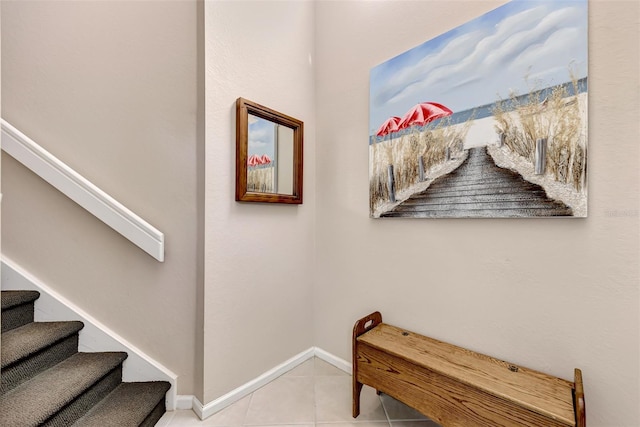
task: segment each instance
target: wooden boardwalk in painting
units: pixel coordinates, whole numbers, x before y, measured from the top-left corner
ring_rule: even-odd
[[[560,201],[549,198],[541,186],[528,182],[517,173],[497,166],[484,146],[470,149],[468,158],[454,171],[437,179],[425,190],[412,196],[388,212],[381,214],[381,217],[412,217],[416,218],[433,217],[532,217],[572,216],[572,209]]]

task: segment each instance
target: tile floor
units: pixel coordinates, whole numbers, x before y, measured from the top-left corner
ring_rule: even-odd
[[[191,410],[180,410],[166,413],[156,427],[189,427],[193,426],[212,427],[274,426],[285,427],[420,427],[438,427],[438,425],[407,406],[385,395],[378,396],[372,388],[364,386],[361,397],[361,414],[356,420],[351,417],[351,376],[318,358],[314,358],[307,361],[248,396],[203,421]]]

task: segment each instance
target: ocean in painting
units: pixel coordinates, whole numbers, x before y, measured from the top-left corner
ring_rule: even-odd
[[[471,119],[478,120],[493,116],[493,112],[496,107],[496,102],[492,103],[486,104],[456,112],[454,111],[452,115],[443,119],[438,119],[431,122],[424,126],[418,126],[401,130],[390,135],[381,137],[375,135],[375,133],[369,136],[369,144],[372,144],[411,133],[416,131],[420,132],[440,126],[441,122],[445,121],[447,126],[461,124]],[[508,111],[512,111],[516,105],[520,105],[533,95],[541,103],[550,96],[553,90],[560,87],[566,89],[567,96],[573,96],[577,94],[586,93],[588,89],[588,80],[586,76],[577,80],[576,84],[573,82],[566,82],[562,84],[548,87],[531,93],[516,96],[512,99],[506,98],[503,103],[503,108]]]

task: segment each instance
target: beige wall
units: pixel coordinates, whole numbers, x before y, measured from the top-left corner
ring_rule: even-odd
[[[585,383],[589,426],[633,427],[639,425],[639,237],[639,72],[639,5],[631,1],[590,1],[589,134],[589,218],[582,220],[479,220],[373,220],[368,218],[368,130],[369,72],[373,66],[472,19],[505,2],[496,1],[318,2],[316,6],[317,204],[317,273],[314,293],[315,345],[350,360],[350,333],[355,319],[379,309],[387,322],[569,379],[575,367],[583,368]]]
[[[0,150],[0,249],[1,247],[1,235],[2,237],[1,228],[1,210],[2,212],[1,205],[2,207],[1,201],[2,201],[1,168],[2,150]],[[0,82],[2,81],[1,76],[1,63],[2,65],[1,56],[1,46],[2,44],[1,39],[2,41],[1,32],[1,19],[2,11],[1,13],[2,5],[0,1]],[[2,112],[1,104],[2,96],[1,83],[0,85],[0,118],[1,116],[1,110]],[[0,327],[1,325],[1,320],[0,322]]]
[[[2,159],[3,222],[3,253],[180,376],[178,393],[191,394],[199,381],[194,378],[201,355],[196,354],[197,186],[196,148],[197,78],[197,9],[194,1],[87,1],[2,1],[2,117],[166,234],[166,262],[159,263],[6,155]]]
[[[590,426],[639,426],[639,226],[638,117],[640,110],[637,89],[639,71],[638,6],[634,1],[592,1],[590,5],[590,217],[583,220],[369,220],[368,215],[367,151],[369,70],[381,62],[498,6],[501,2],[424,1],[420,2],[205,2],[180,1],[126,2],[2,1],[2,116],[167,234],[166,263],[158,263],[5,155],[2,159],[3,252],[179,375],[179,391],[209,402],[313,345],[349,360],[351,327],[356,319],[378,308],[388,322],[570,379],[574,366],[584,369]],[[297,207],[235,203],[234,198],[235,99],[240,95],[305,121],[305,203]],[[206,77],[206,91],[198,87]]]
[[[206,166],[205,229],[204,404],[209,402],[254,378],[313,345],[312,303],[315,197],[315,129],[313,47],[314,7],[312,2],[240,1],[205,2],[206,92]],[[235,203],[235,100],[243,97],[304,121],[304,204],[297,206]]]

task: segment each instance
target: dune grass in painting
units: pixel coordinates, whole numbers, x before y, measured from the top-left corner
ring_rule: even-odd
[[[261,167],[249,167],[247,171],[247,191],[266,193],[274,193],[274,166]]]
[[[488,152],[499,166],[515,171],[530,182],[536,183],[546,190],[548,196],[564,203],[573,210],[573,216],[586,217],[587,181],[587,102],[586,79],[579,81],[572,76],[572,80],[566,83],[541,89],[532,88],[531,92],[521,95],[512,92],[507,99],[498,98],[496,102],[485,107],[489,114],[475,120],[475,110],[463,123],[451,124],[456,121],[455,115],[430,124],[421,129],[375,138],[370,145],[370,211],[372,217],[380,217],[414,195],[426,190],[435,179],[456,169],[467,156],[467,151],[475,147],[487,146]],[[536,139],[547,139],[546,166],[542,175],[535,172],[535,153]],[[390,202],[389,165],[393,165],[395,194],[396,202]],[[425,175],[424,182],[419,179],[419,157],[423,159]]]
[[[546,156],[547,168],[546,173],[551,175],[557,182],[570,184],[578,191],[583,190],[586,183],[586,157],[587,153],[586,120],[586,102],[581,102],[586,96],[575,95],[569,96],[567,86],[561,85],[553,88],[548,96],[541,100],[541,91],[532,89],[524,99],[518,97],[516,93],[511,93],[508,104],[511,108],[506,108],[507,102],[499,98],[493,110],[496,132],[504,135],[503,142],[513,153],[530,161],[534,161],[536,139],[546,138],[548,142]],[[577,79],[572,75],[573,94],[579,94]]]
[[[398,194],[410,188],[419,182],[419,160],[422,156],[425,173],[429,176],[429,172],[446,161],[446,153],[448,147],[452,158],[460,155],[463,149],[463,142],[474,118],[471,118],[462,124],[452,125],[449,118],[444,118],[432,126],[428,126],[422,130],[414,129],[410,133],[394,138],[385,139],[372,143],[369,148],[370,152],[370,174],[370,212],[376,211],[380,205],[389,200],[389,165],[393,165],[395,189]]]
[[[369,157],[370,217],[440,218],[587,217],[587,156],[588,0],[513,0],[468,22],[423,43],[372,68],[370,74]],[[414,119],[415,108],[426,104],[441,106],[447,114]]]

